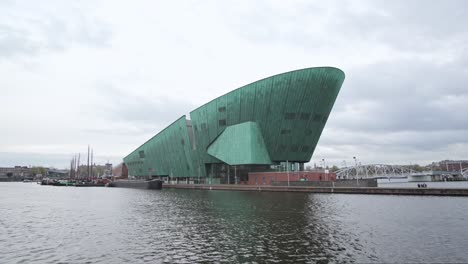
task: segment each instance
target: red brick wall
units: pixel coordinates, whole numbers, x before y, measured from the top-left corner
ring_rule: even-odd
[[[125,163],[123,163],[122,168],[122,173],[121,177],[124,178],[128,178],[128,169]]]
[[[124,164],[126,163],[120,163],[120,164],[115,167],[114,166],[113,173],[114,177],[121,178],[128,178],[128,170],[126,165]]]
[[[282,182],[280,181],[287,182],[288,180],[288,172],[260,172],[256,173],[249,173],[247,185],[271,185],[271,181]],[[289,172],[289,180],[290,182],[303,180],[308,181],[336,181],[336,173],[325,173],[317,172],[303,171],[301,172]]]

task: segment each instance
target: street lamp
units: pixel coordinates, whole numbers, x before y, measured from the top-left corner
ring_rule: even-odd
[[[328,171],[326,167],[325,159],[322,159],[324,172],[325,174],[325,180],[329,181],[328,180]]]
[[[346,170],[346,179],[349,179],[349,169],[348,171],[346,160],[343,160],[343,163]]]
[[[357,158],[354,156],[353,158],[355,162],[356,176],[356,180],[358,184],[358,171]]]
[[[237,184],[237,169],[236,165],[234,166],[235,170],[235,184]]]

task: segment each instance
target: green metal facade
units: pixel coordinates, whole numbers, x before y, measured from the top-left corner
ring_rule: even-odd
[[[287,160],[293,162],[308,162],[311,158],[345,77],[341,70],[331,67],[319,67],[298,70],[277,75],[254,82],[223,95],[190,112],[191,121],[186,120],[184,115],[124,158],[129,170],[129,176],[146,176],[153,175],[177,177],[207,177],[209,164],[226,163],[230,165],[247,164],[265,164],[265,160],[275,163]]]
[[[257,123],[251,121],[227,127],[207,149],[208,154],[230,165],[249,165],[272,164],[268,151],[264,142],[260,128]]]

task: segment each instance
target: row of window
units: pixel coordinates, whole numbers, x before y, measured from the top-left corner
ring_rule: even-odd
[[[293,152],[298,152],[299,150],[303,152],[307,152],[311,149],[309,148],[311,147],[304,145],[300,147],[297,145],[294,145],[290,146],[290,151]],[[128,165],[134,165],[143,164],[143,161],[131,161],[133,162],[129,162]],[[286,151],[287,149],[285,145],[279,145],[278,150],[281,151]],[[182,138],[181,143],[183,146],[185,143],[185,142]],[[144,157],[144,152],[142,151],[140,151],[140,157],[141,159],[141,154],[142,152]],[[283,135],[284,134],[286,133],[283,133],[284,129],[282,132]],[[288,131],[290,131],[289,129]],[[187,166],[188,168],[188,165]]]
[[[132,162],[128,162],[127,165],[131,166],[136,165],[143,164],[143,161],[130,161]]]
[[[312,121],[317,122],[321,121],[324,123],[326,122],[327,118],[328,117],[324,116],[323,117],[319,114],[314,114]],[[310,113],[299,113],[301,114],[297,114],[298,117],[302,120],[309,120],[311,115]],[[284,118],[288,120],[292,120],[296,119],[296,114],[297,113],[285,113]],[[218,125],[221,126],[226,126],[227,122],[226,119],[219,119],[218,121]],[[201,123],[201,127],[202,131],[207,129],[207,124],[205,123]],[[198,126],[194,125],[194,131],[198,131],[197,127]]]
[[[309,120],[311,116],[311,114],[309,113],[285,113],[284,115],[284,119],[289,120],[299,119],[302,120]],[[321,121],[325,123],[327,119],[327,116],[323,116],[319,114],[314,114],[312,119],[314,122],[318,122]]]
[[[282,135],[289,134],[291,133],[291,129],[282,129],[280,132]],[[219,126],[226,126],[227,123],[225,119],[220,119],[218,122]],[[202,123],[201,126],[202,130],[207,130],[207,126],[206,123]],[[312,130],[310,129],[306,129],[305,132],[306,135],[308,135],[312,134]],[[195,126],[194,125],[196,131],[197,129],[195,124]],[[185,142],[182,142],[182,146],[184,143]]]
[[[305,145],[304,145],[300,147],[297,145],[293,145],[289,147],[289,150],[292,152],[298,152],[300,151],[305,153],[310,151],[310,147]],[[279,145],[278,148],[278,150],[283,152],[286,151],[287,151],[287,147],[284,145]]]
[[[279,132],[283,135],[289,134],[291,133],[291,129],[283,129]],[[314,132],[310,129],[307,129],[304,131],[306,135],[309,135],[313,133]]]
[[[311,113],[304,112],[298,113],[288,112],[284,114],[284,118],[290,120],[296,119],[297,118],[301,120],[309,120],[311,116]],[[323,122],[327,121],[326,120],[326,116],[323,117],[319,114],[314,114],[313,119],[313,121],[319,121],[322,119]],[[223,106],[218,108],[218,112],[226,112],[226,107]]]
[[[226,126],[227,124],[227,123],[226,119],[222,119],[218,120],[218,125],[221,126]],[[281,134],[287,134],[291,132],[289,129],[283,129],[281,132]],[[201,125],[201,129],[203,130],[207,130],[207,126],[206,123],[202,123]],[[306,130],[306,134],[311,134],[311,130]],[[196,132],[197,130],[198,132],[196,124],[194,127]],[[324,119],[323,122],[326,122],[326,119]],[[318,120],[319,122],[320,118],[320,116]],[[313,121],[318,121],[316,120],[315,120]]]
[[[299,113],[288,112],[284,114],[284,118],[288,120],[292,120],[297,118],[301,120],[309,120],[311,116],[311,113],[309,113],[303,112]],[[319,121],[322,119],[323,123],[324,122],[326,121],[326,117],[324,117],[322,118],[320,114],[314,114],[313,119],[313,121]],[[218,112],[226,112],[226,107],[224,106],[218,108]]]
[[[311,116],[311,113],[307,113],[303,112],[299,113],[288,112],[284,114],[284,118],[288,120],[293,120],[297,118],[301,120],[309,120]],[[321,122],[325,123],[327,119],[327,116],[323,116],[319,114],[314,114],[312,119],[314,122],[318,122],[323,121]],[[228,124],[227,123],[226,119],[219,119],[218,121],[218,125],[221,126],[225,126]],[[282,135],[288,134],[292,133],[290,129],[282,129],[281,132]],[[220,112],[225,112],[227,108],[223,106],[218,108],[219,113]],[[205,123],[201,123],[201,129],[203,130],[207,130],[207,124]],[[308,135],[312,134],[312,130],[308,129],[306,129],[304,134]],[[198,131],[197,127],[198,126],[194,125],[194,131]],[[182,145],[184,144],[183,142]]]

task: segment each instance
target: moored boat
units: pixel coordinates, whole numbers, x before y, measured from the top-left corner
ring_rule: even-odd
[[[75,186],[75,181],[63,180],[59,180],[55,182],[51,185],[58,186]]]
[[[90,182],[79,182],[74,186],[79,187],[104,187],[109,182],[107,181],[92,181]]]
[[[116,180],[111,182],[106,186],[111,187],[134,188],[145,189],[154,189],[158,190],[162,189],[162,181],[160,180],[154,179],[156,180],[150,180],[146,181],[140,180]]]

